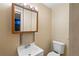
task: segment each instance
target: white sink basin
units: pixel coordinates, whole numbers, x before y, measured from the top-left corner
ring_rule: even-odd
[[[43,49],[38,47],[35,43],[31,43],[30,45],[25,45],[19,46],[17,50],[18,50],[18,55],[21,56],[43,56],[44,54],[44,50]]]

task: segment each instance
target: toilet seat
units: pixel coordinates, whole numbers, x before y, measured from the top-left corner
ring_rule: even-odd
[[[60,56],[60,54],[58,54],[53,51],[51,52],[49,52],[47,56]]]

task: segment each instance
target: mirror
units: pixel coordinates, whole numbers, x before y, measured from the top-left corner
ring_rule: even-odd
[[[12,4],[12,32],[14,33],[27,32],[37,32],[38,30],[38,12],[36,10],[28,9],[30,8],[25,8],[24,6],[16,4]]]

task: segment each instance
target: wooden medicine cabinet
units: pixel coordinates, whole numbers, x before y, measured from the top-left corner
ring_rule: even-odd
[[[27,8],[21,5],[13,3],[12,6],[12,33],[18,33],[25,32],[23,33],[28,32],[37,32],[38,30],[38,11],[30,9],[31,8]]]

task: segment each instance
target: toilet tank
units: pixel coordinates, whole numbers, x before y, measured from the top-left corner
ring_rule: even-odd
[[[54,41],[52,42],[53,46],[52,44],[53,48],[53,51],[58,52],[56,53],[63,54],[64,52],[64,50],[65,44],[61,42],[57,41]]]

